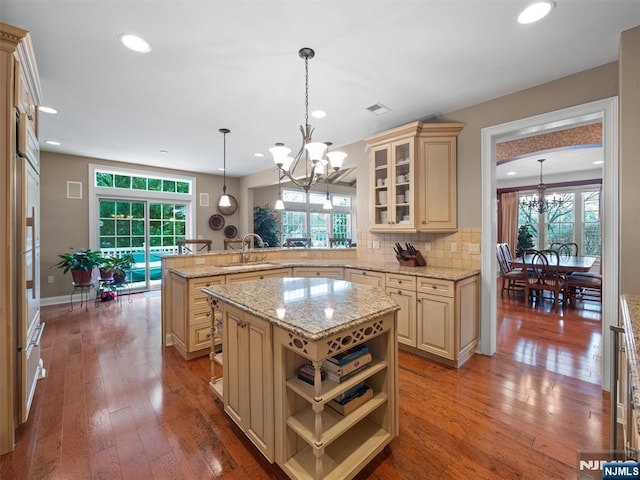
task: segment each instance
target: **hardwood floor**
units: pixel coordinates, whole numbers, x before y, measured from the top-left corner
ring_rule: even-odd
[[[0,479],[252,479],[287,478],[277,466],[268,464],[225,415],[220,404],[208,389],[209,365],[207,357],[186,363],[173,349],[160,346],[160,298],[138,294],[131,304],[90,306],[88,312],[78,309],[68,313],[66,305],[42,308],[42,315],[47,324],[42,342],[47,377],[39,382],[29,421],[19,429],[15,451],[0,458]],[[457,371],[401,351],[399,356],[400,436],[368,465],[357,479],[567,479],[577,477],[577,451],[606,451],[609,441],[609,396],[601,390],[600,360],[600,305],[585,304],[583,309],[556,309],[525,306],[519,297],[506,295],[499,300],[498,351],[493,357],[477,355]]]

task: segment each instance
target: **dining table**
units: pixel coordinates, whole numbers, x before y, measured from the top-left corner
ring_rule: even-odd
[[[588,272],[596,261],[597,257],[591,256],[563,256],[559,256],[559,263],[558,268],[561,273],[582,272]],[[515,268],[524,268],[526,263],[531,261],[533,254],[523,256],[514,258],[509,263]]]

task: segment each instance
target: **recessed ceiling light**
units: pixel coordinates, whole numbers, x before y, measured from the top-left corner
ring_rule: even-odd
[[[46,140],[45,143],[51,145],[55,146],[59,146],[63,144],[62,143],[58,141],[50,140]]]
[[[42,105],[38,107],[38,109],[39,111],[50,114],[57,114],[58,112],[55,108],[48,106],[44,106]]]
[[[147,53],[151,51],[150,45],[143,39],[135,35],[129,34],[120,34],[119,39],[124,46],[136,52],[143,53]]]
[[[597,160],[599,161],[594,161],[593,164],[597,165],[602,164],[605,162],[602,160]]]
[[[223,171],[224,173],[225,169],[226,168],[221,167],[218,168],[219,171]]]
[[[163,154],[167,154],[170,153],[166,150],[162,149],[158,151],[160,152],[159,153]]]
[[[326,113],[325,111],[321,110],[313,110],[311,114],[312,117],[318,119],[325,118],[327,114]]]
[[[522,11],[518,17],[518,22],[522,24],[528,24],[533,23],[542,19],[555,7],[555,3],[551,0],[544,0],[540,1],[536,1],[528,6]]]
[[[506,172],[508,173],[505,175],[510,176],[516,175],[516,172],[512,171],[510,172]]]
[[[264,157],[264,154],[262,153],[256,152],[258,153],[254,153],[254,156],[257,157]]]

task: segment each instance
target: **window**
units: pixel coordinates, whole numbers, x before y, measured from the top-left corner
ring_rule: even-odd
[[[282,213],[282,245],[286,243],[286,238],[310,238],[312,247],[329,247],[329,237],[346,238],[353,238],[351,227],[351,205],[352,201],[351,196],[342,194],[335,194],[331,197],[334,210],[325,212],[322,208],[326,197],[326,193],[316,192],[309,192],[308,194],[301,190],[282,189],[282,198],[285,204],[285,209]]]
[[[591,187],[584,187],[579,189],[575,189],[558,192],[562,201],[561,205],[549,209],[546,213],[542,214],[520,207],[519,212],[519,218],[518,227],[528,225],[533,238],[535,248],[542,249],[548,248],[552,243],[561,243],[574,242],[578,244],[578,250],[581,255],[600,256],[601,251],[600,206],[600,191]],[[528,201],[531,197],[531,193],[520,193],[520,200]]]
[[[137,262],[130,276],[135,287],[148,288],[160,285],[161,273],[161,254],[177,253],[177,242],[182,239],[191,238],[193,229],[193,204],[195,196],[195,177],[160,175],[153,172],[146,172],[115,167],[109,168],[90,164],[89,174],[90,230],[90,245],[100,250],[104,256],[116,256],[126,253],[132,254]]]

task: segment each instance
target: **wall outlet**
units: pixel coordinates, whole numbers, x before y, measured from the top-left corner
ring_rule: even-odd
[[[377,249],[381,248],[380,247],[380,241],[376,240],[372,241],[372,248]]]
[[[480,245],[476,243],[470,243],[472,244],[468,244],[468,252],[471,254],[479,254],[480,252]]]
[[[196,258],[195,260],[195,264],[203,264],[205,263],[205,259],[203,258]]]
[[[47,283],[49,284],[53,284],[54,282],[54,276],[48,276],[47,279]]]
[[[454,253],[458,251],[457,244],[456,242],[452,242],[450,248],[452,253]]]
[[[424,247],[424,251],[426,252],[430,252],[431,250],[431,243],[429,242],[425,242]]]
[[[197,235],[197,239],[203,239],[203,235]]]

